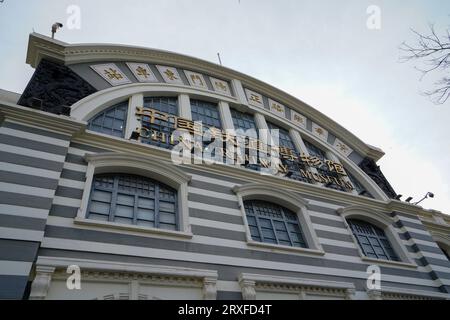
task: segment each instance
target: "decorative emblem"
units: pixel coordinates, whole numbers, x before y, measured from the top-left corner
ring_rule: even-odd
[[[248,101],[249,104],[254,106],[264,108],[263,99],[262,95],[251,90],[247,89],[245,89],[246,94]]]
[[[291,109],[291,121],[295,123],[297,125],[301,127],[306,129],[306,121],[307,123],[306,117],[305,117],[299,113]]]
[[[346,156],[349,156],[353,151],[352,149],[340,140],[336,138],[335,142],[333,144],[334,147],[342,154]]]
[[[268,99],[269,101],[270,110],[271,112],[280,116],[284,118],[285,118],[285,106],[271,99]]]
[[[183,85],[183,82],[176,68],[172,67],[164,66],[157,65],[156,67],[161,74],[166,83],[179,84]]]
[[[213,87],[216,92],[228,95],[231,95],[230,89],[228,84],[227,82],[216,78],[210,77],[211,82]]]
[[[126,62],[127,65],[133,74],[139,82],[158,82],[157,78],[151,70],[149,66],[149,65],[141,63],[130,63]]]
[[[131,83],[131,82],[128,78],[115,64],[111,63],[107,64],[95,65],[90,66],[95,71],[104,79],[113,86],[121,85]]]
[[[186,70],[184,70],[186,76],[191,86],[197,87],[199,88],[208,89],[206,82],[202,74]]]
[[[315,123],[312,123],[312,131],[314,135],[325,141],[327,141],[328,137],[328,131],[325,129],[321,127]]]

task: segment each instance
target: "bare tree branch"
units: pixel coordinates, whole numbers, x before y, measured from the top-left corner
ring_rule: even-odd
[[[407,62],[413,60],[419,61],[422,65],[421,67],[415,66],[416,69],[422,73],[421,80],[428,74],[432,72],[441,72],[444,74],[441,79],[434,83],[435,87],[434,89],[424,92],[425,95],[429,96],[432,101],[437,104],[442,104],[446,102],[450,95],[450,77],[446,76],[450,73],[450,32],[447,28],[444,36],[440,37],[436,32],[433,24],[429,25],[430,32],[428,35],[422,34],[412,29],[411,30],[413,34],[417,37],[417,43],[412,45],[405,42],[401,43],[400,50],[404,53],[400,58],[400,62]]]

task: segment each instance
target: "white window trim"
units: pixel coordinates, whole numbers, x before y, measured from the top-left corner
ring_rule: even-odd
[[[352,238],[362,260],[367,262],[385,265],[391,265],[412,268],[417,268],[417,265],[413,261],[393,225],[395,223],[394,219],[389,217],[385,214],[359,206],[351,206],[344,208],[340,208],[336,211],[343,217],[344,223]],[[357,240],[352,231],[347,221],[350,218],[356,218],[370,223],[381,228],[384,232],[396,254],[399,256],[400,261],[395,261],[372,258],[365,256],[360,247]]]
[[[280,252],[289,251],[297,253],[320,255],[324,255],[325,253],[319,241],[314,229],[306,206],[308,202],[300,196],[288,191],[276,190],[269,186],[256,183],[251,183],[245,185],[232,187],[233,192],[237,195],[239,205],[244,222],[246,234],[247,245],[255,247],[268,248]],[[293,247],[289,246],[259,242],[252,239],[246,215],[244,204],[244,200],[262,200],[271,202],[287,208],[296,213],[306,241],[309,248]]]
[[[169,163],[164,163],[150,156],[144,157],[119,153],[108,153],[98,154],[86,154],[85,159],[88,163],[86,174],[85,188],[82,197],[81,204],[74,222],[79,224],[97,226],[149,233],[160,234],[176,237],[193,238],[189,221],[188,196],[188,183],[192,177]],[[94,175],[100,173],[109,173],[107,172],[115,173],[116,172],[134,174],[148,177],[166,184],[177,190],[178,210],[177,214],[178,218],[179,231],[175,231],[110,222],[91,220],[86,217],[92,185]]]
[[[45,299],[51,284],[52,279],[67,279],[67,275],[66,270],[68,266],[73,265],[79,266],[82,272],[82,278],[88,278],[90,273],[94,272],[94,277],[95,281],[108,280],[130,282],[135,285],[131,287],[130,299],[137,299],[139,292],[139,283],[143,284],[151,282],[173,286],[182,285],[184,286],[192,284],[192,280],[199,281],[203,292],[203,298],[206,300],[215,300],[217,296],[217,284],[218,274],[217,270],[199,269],[169,266],[140,264],[94,260],[69,258],[49,257],[42,256],[37,259],[36,266],[36,275],[33,281],[30,299]],[[147,280],[142,277],[138,280],[131,281],[136,275],[146,276]],[[101,270],[101,274],[97,273]]]
[[[341,297],[345,299],[354,299],[356,291],[355,287],[353,283],[310,279],[294,277],[290,277],[266,275],[259,274],[241,273],[239,276],[239,282],[244,300],[255,300],[256,298],[257,291],[270,292],[285,292],[298,293],[300,299],[306,299],[308,294]]]

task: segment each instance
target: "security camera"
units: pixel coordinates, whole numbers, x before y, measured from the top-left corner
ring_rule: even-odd
[[[54,35],[58,29],[63,27],[63,24],[58,22],[57,22],[53,24],[52,27],[52,38],[54,38]]]
[[[434,198],[434,194],[432,192],[428,192],[428,196],[431,198]]]

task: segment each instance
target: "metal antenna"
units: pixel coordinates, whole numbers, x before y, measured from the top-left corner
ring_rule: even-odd
[[[220,53],[217,53],[217,54],[219,61],[219,63],[222,67],[222,62],[220,57]]]

